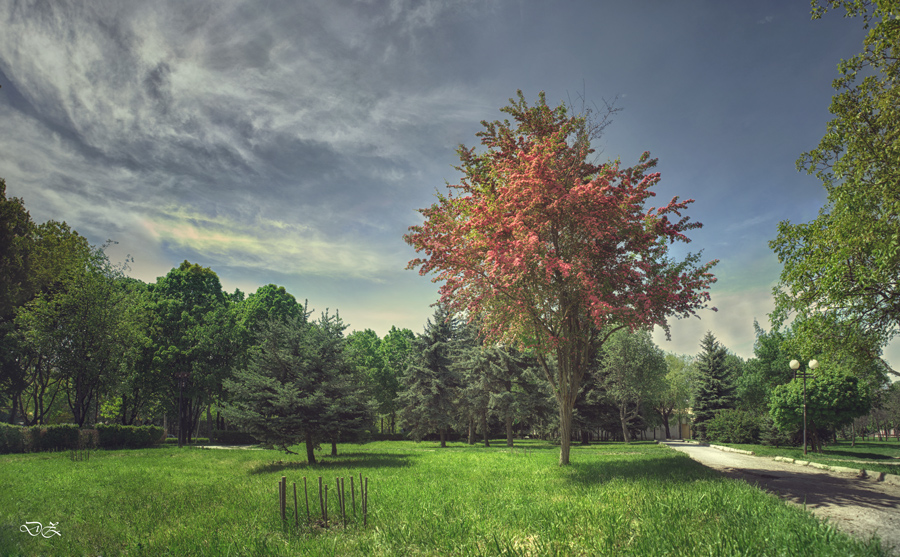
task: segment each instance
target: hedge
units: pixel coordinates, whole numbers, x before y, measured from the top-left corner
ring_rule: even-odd
[[[79,448],[79,428],[77,424],[59,424],[29,428],[32,435],[30,451],[39,452],[65,450],[73,450]]]
[[[27,439],[27,430],[22,426],[0,423],[0,454],[19,453],[24,453],[28,444]]]
[[[149,447],[162,441],[164,434],[163,428],[156,426],[127,426],[116,424],[96,424],[96,429],[98,433],[100,447],[106,449],[116,449],[123,448],[132,449]]]

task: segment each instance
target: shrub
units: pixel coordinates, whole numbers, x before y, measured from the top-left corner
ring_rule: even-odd
[[[78,448],[79,438],[79,427],[75,424],[61,424],[57,425],[50,425],[38,428],[32,428],[32,434],[34,435],[32,451],[45,451],[72,450]]]
[[[777,448],[783,446],[796,446],[800,444],[798,440],[801,434],[790,432],[785,432],[777,428],[773,419],[770,415],[766,414],[760,418],[760,442],[765,445],[773,446]]]
[[[706,436],[708,440],[717,442],[759,444],[760,436],[760,416],[751,412],[729,409],[724,409],[717,411],[713,418],[706,422]]]
[[[0,454],[19,453],[24,453],[26,450],[26,429],[22,426],[0,423]]]
[[[100,448],[111,449],[126,448],[131,449],[142,448],[151,446],[157,443],[162,439],[163,431],[162,427],[152,426],[127,426],[116,424],[97,424],[96,429],[98,433],[99,444]]]

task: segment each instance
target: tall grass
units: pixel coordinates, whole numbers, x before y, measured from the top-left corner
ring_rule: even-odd
[[[793,508],[743,482],[722,478],[680,453],[652,444],[608,444],[573,448],[571,467],[557,467],[558,448],[530,441],[528,449],[474,448],[458,443],[441,450],[436,443],[382,442],[361,446],[343,445],[339,457],[320,456],[321,463],[310,467],[300,457],[272,451],[258,451],[161,448],[127,451],[97,451],[88,460],[72,462],[67,453],[0,456],[0,555],[585,555],[882,555],[879,543],[853,540],[797,508]],[[313,515],[318,518],[318,494],[311,489],[319,475],[333,488],[335,477],[360,476],[369,478],[369,528],[352,521],[346,529],[336,524],[337,498],[330,494],[329,529],[317,523],[307,527],[302,490],[299,494],[301,528],[294,528],[292,496],[288,520],[282,524],[277,503],[277,484],[282,475],[302,489],[302,476],[308,477]],[[18,531],[26,521],[55,522],[61,535],[46,539]]]

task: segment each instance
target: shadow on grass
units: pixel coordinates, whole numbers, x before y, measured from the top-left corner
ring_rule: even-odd
[[[878,460],[890,460],[897,461],[896,457],[878,453],[870,453],[854,451],[849,451],[829,449],[825,449],[820,456],[826,457],[829,456],[842,456],[859,459]]]
[[[603,483],[613,480],[638,480],[657,479],[671,483],[679,483],[714,478],[718,475],[687,457],[677,454],[668,454],[664,453],[643,458],[630,458],[626,456],[589,462],[572,461],[569,480],[573,482],[588,485]]]
[[[288,470],[324,470],[340,468],[400,468],[412,465],[410,455],[385,453],[349,453],[335,457],[320,457],[315,464],[309,464],[303,456],[296,460],[279,460],[267,463],[261,463],[250,470],[250,475],[273,473]]]

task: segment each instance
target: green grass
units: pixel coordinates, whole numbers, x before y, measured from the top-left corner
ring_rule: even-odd
[[[867,470],[869,472],[885,472],[900,475],[900,444],[896,441],[857,441],[854,448],[848,441],[840,441],[836,444],[831,444],[826,447],[821,454],[810,451],[804,456],[802,447],[782,447],[778,448],[762,445],[719,443],[713,443],[735,448],[753,451],[756,455],[769,457],[780,456],[826,464]]]
[[[265,451],[160,448],[128,451],[96,451],[88,460],[73,462],[68,453],[0,455],[0,555],[637,555],[882,555],[878,542],[853,540],[802,511],[741,481],[725,479],[678,452],[653,443],[613,444],[573,447],[571,467],[558,467],[558,448],[528,440],[518,449],[470,447],[456,442],[441,450],[436,443],[388,442],[340,446],[340,457],[319,456],[321,463],[309,468],[301,456]],[[277,513],[277,483],[283,475],[300,485],[300,509],[304,520],[302,478],[307,476],[311,489],[321,475],[333,490],[335,477],[359,476],[369,477],[369,526],[352,523],[345,529],[333,524],[337,509],[332,490],[330,500],[330,528],[283,525]],[[61,535],[46,539],[18,531],[26,521],[55,522]],[[311,490],[310,502],[318,506],[318,493]]]

